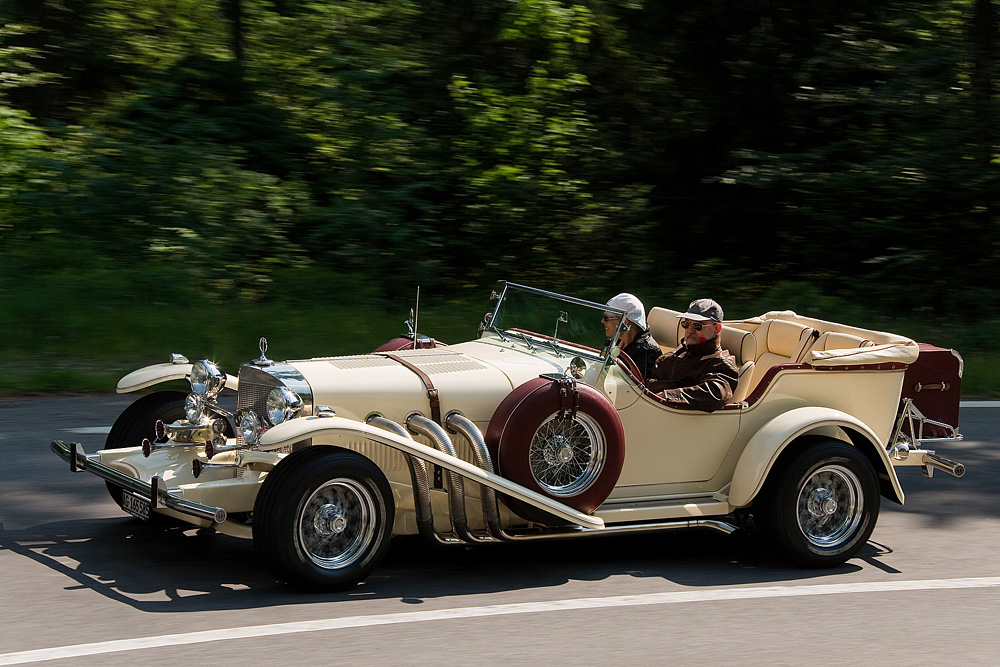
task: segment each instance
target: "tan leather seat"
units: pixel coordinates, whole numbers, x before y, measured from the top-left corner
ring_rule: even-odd
[[[647,324],[654,339],[664,353],[669,353],[678,347],[680,341],[679,336],[679,317],[681,312],[655,306],[647,315]]]
[[[749,393],[752,382],[755,363],[752,359],[744,363],[739,369],[738,382],[736,388],[734,389],[733,396],[730,400],[730,403],[738,403],[744,401]]]
[[[754,333],[724,325],[721,332],[721,347],[727,350],[735,357],[737,366],[743,365],[748,361],[755,361],[756,357],[757,343]]]
[[[755,388],[757,384],[772,366],[779,364],[800,362],[813,340],[815,329],[796,322],[778,319],[766,319],[754,332],[757,343],[757,353],[751,386]]]
[[[827,331],[822,333],[808,348],[806,355],[803,357],[803,361],[809,361],[809,353],[815,351],[823,351],[841,349],[850,349],[864,347],[872,347],[874,343],[859,336],[847,333],[831,331]]]

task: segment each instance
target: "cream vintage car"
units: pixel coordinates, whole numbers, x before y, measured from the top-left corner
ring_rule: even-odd
[[[440,544],[472,544],[701,527],[726,532],[753,527],[791,561],[807,566],[835,566],[854,556],[873,532],[882,498],[904,502],[895,466],[922,466],[929,476],[936,468],[960,476],[965,468],[923,447],[928,440],[958,439],[957,388],[962,358],[947,350],[959,370],[933,385],[935,400],[954,415],[949,423],[924,414],[907,394],[908,370],[918,365],[924,347],[905,337],[778,312],[724,324],[722,341],[742,366],[733,402],[712,414],[671,405],[645,389],[616,344],[623,327],[607,342],[600,321],[608,306],[507,282],[497,283],[475,339],[449,345],[412,333],[369,354],[276,362],[267,358],[263,338],[260,357],[229,376],[208,359],[193,364],[181,356],[133,372],[119,381],[118,392],[135,392],[186,377],[191,393],[163,389],[142,395],[116,420],[103,450],[88,455],[79,444],[54,441],[51,448],[77,470],[104,477],[113,498],[125,511],[144,519],[162,515],[250,540],[277,577],[305,590],[340,590],[360,582],[381,560],[393,535],[420,534]],[[654,307],[647,318],[654,336],[666,351],[677,345],[679,312]],[[223,391],[238,391],[235,411],[219,405]]]

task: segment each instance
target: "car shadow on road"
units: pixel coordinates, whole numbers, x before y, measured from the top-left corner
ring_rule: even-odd
[[[653,578],[682,587],[717,587],[762,584],[786,584],[861,570],[855,560],[834,569],[808,570],[785,568],[751,540],[702,530],[470,547],[434,547],[413,536],[395,538],[386,558],[365,582],[346,592],[331,594],[304,594],[277,581],[258,560],[252,542],[189,527],[152,525],[125,518],[51,522],[20,531],[0,531],[0,547],[51,569],[67,577],[66,590],[86,589],[140,610],[159,613],[262,608],[281,605],[357,600],[393,599],[417,605],[427,599],[557,587],[573,581],[603,581],[618,577]],[[876,563],[884,548],[870,543],[859,557]]]

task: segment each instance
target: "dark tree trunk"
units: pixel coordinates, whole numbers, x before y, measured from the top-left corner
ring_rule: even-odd
[[[243,47],[242,0],[222,0],[224,14],[230,25],[231,43],[235,59],[240,63],[243,63],[244,54]]]

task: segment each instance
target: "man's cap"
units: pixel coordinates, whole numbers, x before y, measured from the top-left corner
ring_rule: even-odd
[[[706,298],[691,301],[687,312],[678,316],[679,318],[703,321],[706,320],[713,320],[721,323],[724,318],[723,309],[716,301]]]
[[[641,330],[647,330],[647,325],[644,307],[640,300],[632,294],[626,293],[621,293],[611,299],[607,302],[608,306],[625,311],[626,313],[626,318],[637,324]]]

